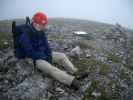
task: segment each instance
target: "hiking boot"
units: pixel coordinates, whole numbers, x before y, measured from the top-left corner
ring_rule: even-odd
[[[72,82],[71,87],[72,88],[75,90],[78,90],[80,87],[80,83],[78,79],[77,81],[76,77]]]
[[[78,72],[73,75],[77,78],[76,79],[80,80],[86,78],[88,76],[89,72],[85,71],[81,71],[83,72]]]

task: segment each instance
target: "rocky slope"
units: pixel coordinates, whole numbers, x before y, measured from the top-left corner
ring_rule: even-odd
[[[47,29],[50,45],[53,50],[62,52],[66,53],[75,66],[79,68],[79,71],[87,70],[89,73],[86,78],[81,80],[82,85],[79,91],[75,91],[64,85],[58,82],[47,76],[33,66],[31,59],[22,60],[18,60],[14,57],[13,53],[11,33],[11,21],[4,21],[0,22],[0,55],[0,100],[133,100],[133,39],[133,31],[124,28],[117,24],[115,26],[102,23],[98,23],[84,20],[62,19],[55,18],[57,19],[50,19]],[[89,33],[86,35],[77,35],[73,34],[73,31],[84,31]],[[18,22],[24,22],[19,20]],[[57,67],[59,65],[55,64]]]

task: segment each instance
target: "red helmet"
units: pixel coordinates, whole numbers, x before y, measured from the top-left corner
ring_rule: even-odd
[[[41,25],[46,25],[48,20],[47,16],[43,13],[42,12],[38,12],[35,14],[34,15],[32,18],[33,22],[34,22]]]

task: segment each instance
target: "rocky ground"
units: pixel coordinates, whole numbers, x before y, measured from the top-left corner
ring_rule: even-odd
[[[50,19],[48,26],[48,30],[47,31],[51,48],[56,51],[64,52],[78,69],[81,71],[89,71],[88,76],[84,79],[81,80],[81,87],[77,92],[51,78],[47,76],[33,66],[31,59],[19,60],[16,59],[13,54],[11,33],[10,30],[10,21],[7,25],[7,22],[1,22],[0,27],[0,33],[1,31],[0,38],[0,100],[133,100],[133,39],[133,31],[124,28],[118,24],[114,26],[101,23],[92,22],[83,20],[63,19]],[[73,34],[73,31],[84,31],[89,33],[86,35],[77,35]],[[1,28],[2,25],[6,27]],[[59,65],[55,64],[57,67]]]

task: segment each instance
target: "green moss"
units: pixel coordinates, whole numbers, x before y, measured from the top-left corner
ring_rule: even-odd
[[[107,93],[105,90],[106,89],[104,89],[100,91],[101,95],[98,97],[97,98],[92,95],[93,91],[96,91],[94,90],[98,88],[99,81],[95,80],[93,80],[91,85],[90,88],[88,88],[83,99],[84,100],[95,100],[93,99],[100,100],[111,100],[112,99]]]
[[[101,92],[101,96],[98,97],[97,100],[111,100],[110,96],[104,91],[106,90],[102,90]]]
[[[10,39],[11,39],[11,34],[7,33],[0,33],[0,40],[3,39],[7,40]]]
[[[92,59],[82,58],[81,60],[77,60],[73,59],[72,61],[73,63],[80,71],[83,70],[89,69],[91,71],[95,71],[96,67],[98,63],[96,60]]]
[[[124,64],[125,67],[131,69],[129,70],[133,70],[133,63],[129,62],[131,63],[128,63]],[[130,61],[130,60],[129,59],[129,61]]]
[[[103,75],[107,75],[107,74],[109,70],[109,65],[106,64],[101,62],[100,65],[99,63],[100,69],[99,74]]]
[[[53,96],[49,97],[49,100],[57,100],[57,98]]]
[[[82,39],[78,41],[78,46],[79,44],[80,48],[85,49],[87,48],[92,49],[96,49],[96,45],[95,41],[89,40],[90,41],[83,39]]]
[[[56,40],[60,39],[60,37],[56,35],[51,35],[47,38],[52,41],[58,41]],[[52,34],[52,33],[51,32],[51,34]]]
[[[5,45],[4,42],[9,42],[7,43],[11,44],[10,40],[11,42],[11,35],[10,35],[6,33],[0,33],[0,49],[3,49],[8,47],[8,45]]]
[[[93,58],[89,59],[85,58],[80,59],[82,60],[74,60],[73,58],[73,62],[74,64],[80,71],[88,69],[91,71],[89,72],[95,72],[98,66],[99,68],[100,66],[100,69],[99,74],[104,75],[106,75],[108,73],[109,69],[109,65],[106,64],[100,61],[96,60]]]
[[[110,87],[114,86],[112,85],[115,84],[115,81],[111,80],[108,84],[109,88]]]
[[[112,92],[112,98],[111,96],[112,100],[120,100],[121,95],[120,92],[121,94],[120,90],[121,92],[120,85],[118,84],[116,84],[114,90]]]
[[[87,89],[84,97],[83,100],[94,100],[94,95],[93,97],[92,92],[98,87],[99,81],[97,80],[93,80],[90,87]]]
[[[131,75],[131,73],[127,70],[121,69],[120,76],[121,79],[132,80]]]
[[[109,53],[107,57],[107,59],[112,61],[113,62],[117,63],[121,63],[121,58],[114,54],[110,53]]]

